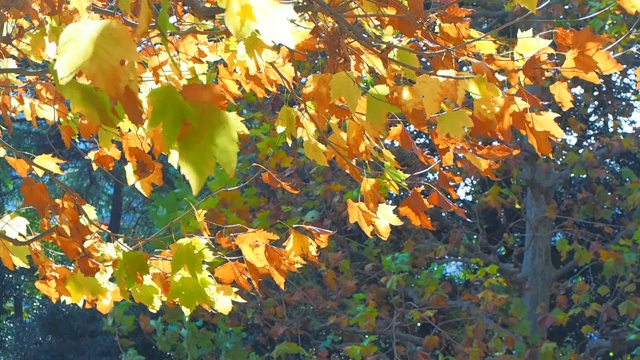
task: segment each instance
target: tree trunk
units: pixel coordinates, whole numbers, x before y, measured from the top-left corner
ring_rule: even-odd
[[[121,172],[116,167],[116,171],[113,172],[114,178],[113,190],[113,194],[111,200],[111,205],[109,223],[108,227],[109,231],[116,234],[120,232],[121,228],[121,223],[123,212],[123,183],[122,176],[119,176]]]
[[[527,181],[528,189],[525,200],[525,210],[526,228],[524,250],[524,257],[521,272],[522,277],[525,281],[523,300],[527,308],[526,320],[529,321],[529,339],[534,344],[546,338],[546,326],[539,324],[539,318],[548,312],[550,294],[555,270],[551,260],[551,240],[553,233],[553,219],[549,213],[549,209],[554,203],[554,192],[556,184],[556,173],[551,162],[547,160],[533,157],[526,160],[524,174]],[[537,358],[537,353],[529,358]]]

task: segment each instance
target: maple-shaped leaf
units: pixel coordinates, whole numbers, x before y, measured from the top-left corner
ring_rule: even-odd
[[[473,120],[470,117],[465,109],[457,109],[459,110],[448,111],[442,115],[438,116],[437,121],[437,131],[442,136],[447,135],[456,140],[462,140],[466,134],[466,128],[470,128],[474,126]]]
[[[292,229],[288,238],[284,243],[285,249],[294,260],[299,264],[305,264],[304,258],[316,263],[318,254],[317,245],[311,238],[299,232]]]
[[[295,227],[302,228],[310,232],[313,236],[316,243],[321,248],[326,248],[328,245],[329,237],[336,232],[325,229],[307,225],[295,225]]]
[[[261,177],[264,182],[269,185],[275,188],[281,188],[293,194],[298,194],[300,190],[293,189],[290,184],[283,181],[274,176],[270,171],[266,171],[262,173]]]
[[[4,266],[13,271],[16,267],[21,268],[30,268],[29,261],[27,256],[31,255],[29,247],[25,246],[17,246],[7,241],[0,239],[0,260]]]
[[[358,223],[360,227],[365,233],[370,238],[373,230],[373,222],[376,215],[370,211],[364,203],[360,202],[357,203],[348,198],[347,203],[347,207],[349,219],[349,223]]]
[[[109,97],[105,92],[90,85],[86,84],[81,84],[74,80],[67,82],[64,86],[58,86],[57,89],[64,97],[70,101],[72,111],[84,115],[91,125],[97,126],[104,125],[115,128],[121,119],[114,115]]]
[[[530,11],[535,14],[538,4],[538,0],[514,0],[514,3],[520,5],[524,7]]]
[[[23,206],[32,206],[37,212],[40,217],[45,217],[53,204],[53,201],[49,195],[46,185],[37,182],[31,178],[25,178],[20,188],[24,199]]]
[[[406,199],[402,202],[398,208],[399,214],[408,218],[414,226],[420,226],[427,229],[434,230],[433,226],[429,217],[426,213],[429,209],[433,207],[421,194],[423,188],[419,187],[420,188],[414,188]]]
[[[55,174],[60,174],[61,176],[64,172],[60,169],[59,164],[65,163],[65,161],[55,157],[50,154],[43,154],[35,157],[33,160],[34,163],[40,167],[34,167],[34,171],[37,175],[41,177],[45,174],[45,170]]]
[[[533,28],[525,31],[518,30],[517,36],[518,40],[515,48],[514,49],[514,60],[517,66],[521,66],[535,54],[542,49],[546,48],[551,44],[552,40],[548,40],[540,37],[533,34]]]
[[[29,172],[32,170],[31,166],[23,159],[16,158],[9,156],[5,156],[4,158],[7,162],[16,172],[20,177],[24,178],[28,177]]]
[[[148,256],[145,252],[127,251],[122,253],[122,254],[114,274],[121,288],[130,288],[135,284],[141,282],[144,276],[145,275],[149,274]]]
[[[400,111],[396,106],[389,103],[387,96],[390,92],[388,86],[384,85],[378,85],[370,89],[367,95],[366,123],[371,125],[374,131],[381,134],[386,133],[387,127],[388,113],[394,113]]]
[[[162,304],[163,297],[161,289],[156,282],[155,283],[150,275],[146,275],[142,277],[142,281],[138,283],[134,283],[131,287],[131,295],[136,302],[143,304],[152,312],[158,312]]]
[[[191,186],[193,194],[197,194],[203,186],[207,178],[214,173],[216,164],[220,164],[225,173],[234,176],[239,148],[238,141],[238,133],[244,133],[248,131],[241,122],[241,118],[235,114],[221,110],[218,106],[202,103],[191,103],[196,113],[196,119],[189,126],[183,137],[178,142],[178,147],[180,171],[184,174]]]
[[[309,159],[313,160],[320,165],[325,166],[329,166],[326,155],[327,149],[325,145],[320,143],[315,139],[311,138],[304,141],[303,147],[305,154]]]
[[[225,24],[231,33],[239,39],[242,40],[250,36],[253,31],[257,30],[266,44],[281,44],[291,48],[295,48],[294,37],[294,25],[292,21],[298,19],[297,13],[294,10],[292,4],[286,3],[282,3],[272,0],[262,0],[258,1],[246,0],[227,0],[219,2],[221,6],[226,8],[225,15]]]
[[[69,293],[71,302],[81,305],[83,300],[92,300],[100,297],[106,295],[106,288],[102,285],[98,279],[92,276],[85,276],[84,274],[77,272],[66,278],[65,286]]]
[[[211,298],[213,302],[213,309],[223,314],[224,315],[228,315],[231,311],[233,306],[233,302],[247,302],[236,293],[237,289],[234,288],[228,285],[216,285],[207,289],[207,292]]]
[[[57,50],[57,58],[54,68],[58,75],[60,85],[68,84],[78,72],[82,72],[94,85],[114,97],[119,97],[124,91],[125,85],[137,90],[137,74],[135,68],[135,63],[140,57],[128,29],[120,22],[113,20],[85,20],[76,22],[65,27],[59,38]]]
[[[148,95],[148,103],[151,110],[149,120],[149,127],[155,127],[162,124],[162,134],[166,147],[171,148],[176,141],[185,122],[193,122],[195,119],[195,111],[191,106],[173,86],[162,86],[151,91]]]
[[[567,81],[558,81],[549,87],[550,92],[554,95],[554,98],[563,111],[565,111],[573,107],[573,102],[574,98],[568,86]]]
[[[208,284],[205,279],[200,279],[188,276],[182,276],[180,277],[173,277],[170,290],[167,296],[167,300],[177,300],[184,312],[188,315],[199,305],[209,306],[211,303],[211,297],[206,292],[205,287],[212,284]]]
[[[397,207],[392,205],[384,204],[379,204],[377,209],[376,216],[373,222],[375,230],[379,237],[384,240],[387,240],[390,235],[391,231],[390,225],[398,226],[404,224],[392,211]]]
[[[639,12],[640,12],[640,0],[617,0],[617,2],[623,9],[629,13],[629,14],[634,15]]]
[[[250,290],[251,286],[247,280],[248,276],[245,264],[238,261],[231,261],[226,263],[215,268],[214,272],[214,276],[223,284],[230,284],[234,282],[242,288],[246,290]]]
[[[339,72],[333,76],[330,83],[331,87],[331,102],[341,98],[345,100],[347,106],[352,113],[356,111],[361,94],[361,91],[354,77],[354,73],[344,72]]]
[[[292,137],[296,137],[297,125],[296,119],[297,117],[297,113],[295,109],[284,104],[279,113],[275,124],[277,133],[282,134],[283,132],[288,144],[291,145],[292,141]]]
[[[27,228],[29,224],[29,220],[16,214],[10,214],[6,215],[0,219],[0,232],[2,232],[8,237],[12,239],[17,239],[20,237],[27,235]]]
[[[173,257],[171,261],[171,269],[173,274],[177,274],[185,267],[194,278],[202,274],[205,262],[211,262],[213,259],[213,254],[209,248],[207,240],[197,237],[190,238],[185,238],[180,240],[172,246],[173,253]]]

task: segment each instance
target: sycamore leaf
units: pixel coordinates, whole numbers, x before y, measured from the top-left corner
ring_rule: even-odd
[[[193,278],[200,276],[203,271],[205,263],[211,262],[213,259],[213,254],[208,247],[208,243],[204,239],[197,237],[180,239],[173,247],[173,257],[171,261],[171,269],[173,274],[176,274],[186,267]]]
[[[552,40],[549,40],[533,35],[533,28],[525,31],[518,30],[517,37],[518,39],[516,47],[514,49],[514,60],[517,66],[523,66],[525,62],[539,51],[547,47],[551,44]]]
[[[134,283],[131,287],[131,294],[135,301],[146,305],[148,309],[152,312],[158,312],[162,304],[162,292],[159,286],[152,279],[151,275],[147,275],[142,278],[143,279],[141,283]]]
[[[26,268],[30,268],[29,261],[27,256],[31,255],[30,251],[28,246],[16,246],[6,241],[0,239],[0,259],[5,267],[13,271],[17,267]]]
[[[289,192],[294,194],[298,194],[300,190],[293,189],[290,185],[290,184],[283,181],[274,176],[270,171],[266,171],[262,173],[261,177],[264,182],[269,185],[275,188],[281,188]]]
[[[60,169],[59,164],[66,162],[55,157],[50,154],[43,154],[36,156],[33,160],[33,162],[43,168],[51,172],[51,173],[63,175],[63,171]],[[46,172],[42,169],[34,166],[34,172],[41,178]]]
[[[83,299],[92,300],[105,295],[107,290],[100,283],[98,279],[92,276],[86,276],[81,273],[75,273],[66,278],[65,286],[69,293],[71,301],[76,304],[80,305]]]
[[[370,211],[364,203],[360,202],[356,203],[350,199],[347,200],[349,222],[353,224],[357,222],[366,235],[370,238],[373,228],[373,222],[376,215]]]
[[[388,113],[398,112],[400,110],[395,106],[390,104],[386,97],[389,95],[389,87],[385,85],[378,85],[370,89],[367,96],[366,122],[371,124],[373,128],[379,133],[386,133],[387,127]]]
[[[296,136],[296,124],[297,113],[295,109],[284,104],[279,113],[275,124],[277,133],[282,134],[283,132],[288,144],[291,145],[291,138]]]
[[[25,160],[9,156],[5,156],[4,158],[7,162],[16,172],[19,176],[23,178],[27,178],[30,171],[32,170],[31,167]]]
[[[128,251],[123,253],[118,266],[115,271],[115,276],[122,288],[125,285],[127,289],[131,287],[142,279],[144,275],[149,274],[148,256],[145,252]]]
[[[234,288],[228,285],[216,285],[211,288],[207,290],[213,301],[213,309],[225,315],[228,315],[232,309],[233,305],[232,302],[247,302],[236,293],[237,289]]]
[[[81,84],[74,80],[68,82],[63,86],[58,86],[57,89],[62,95],[70,101],[72,111],[82,114],[91,124],[98,125],[102,124],[111,127],[115,127],[121,120],[114,115],[109,97],[105,92],[86,84]]]
[[[209,296],[204,288],[208,285],[206,280],[201,282],[197,278],[186,276],[180,276],[176,277],[174,276],[169,293],[167,296],[168,300],[177,300],[187,316],[199,305],[209,305],[213,299]]]
[[[554,98],[563,111],[565,111],[573,107],[573,102],[574,98],[573,95],[569,89],[567,81],[558,81],[551,85],[549,89],[554,96]]]
[[[309,159],[313,160],[320,165],[325,166],[329,166],[325,154],[327,150],[326,146],[320,143],[314,139],[309,139],[304,142],[303,146],[305,154]]]
[[[317,245],[311,238],[299,232],[291,229],[289,238],[284,242],[285,249],[296,262],[300,264],[305,264],[304,258],[317,263],[317,258],[318,254]]]
[[[396,206],[385,204],[379,204],[374,222],[375,231],[382,240],[387,240],[391,232],[390,225],[398,226],[404,224],[393,212]]]
[[[626,11],[630,14],[634,15],[639,12],[640,12],[640,0],[617,0],[618,4]]]
[[[425,213],[433,206],[426,201],[421,194],[423,188],[414,188],[406,199],[402,202],[398,208],[400,215],[407,217],[414,226],[420,226],[432,230],[434,229],[429,216]]]
[[[231,33],[240,40],[248,38],[254,30],[257,30],[266,44],[281,44],[291,48],[295,48],[294,35],[294,24],[290,21],[299,19],[291,3],[282,3],[272,0],[226,0],[219,2],[221,6],[226,8],[225,15],[225,24]]]
[[[189,127],[182,138],[178,139],[178,147],[180,171],[184,174],[191,186],[194,195],[198,193],[203,186],[207,178],[214,173],[216,164],[220,164],[226,173],[234,176],[239,148],[238,141],[238,133],[246,132],[246,128],[241,122],[241,118],[235,114],[224,111],[216,106],[203,103],[193,103],[192,105],[196,113],[196,119]]]
[[[466,133],[465,127],[470,128],[474,126],[473,120],[470,118],[465,109],[459,109],[452,111],[448,111],[444,114],[438,117],[437,128],[438,133],[442,136],[447,135],[456,140],[462,140]]]
[[[330,83],[331,89],[331,102],[343,97],[349,109],[352,113],[355,112],[358,105],[358,102],[361,96],[361,91],[358,85],[355,81],[353,73],[345,72],[340,72],[334,75]]]
[[[149,127],[153,128],[162,124],[162,134],[167,148],[171,148],[176,141],[185,122],[193,122],[195,118],[195,111],[191,105],[185,101],[175,87],[171,86],[164,86],[155,89],[150,92],[148,96],[148,103],[151,110],[149,121]]]
[[[515,4],[518,4],[524,7],[535,14],[536,13],[536,9],[538,5],[538,0],[514,0]]]
[[[215,268],[214,272],[214,276],[223,284],[230,284],[234,282],[242,288],[248,291],[252,288],[251,287],[247,279],[248,277],[246,265],[238,261],[231,261]]]
[[[54,68],[57,72],[60,85],[67,84],[78,72],[82,72],[95,86],[103,90],[111,96],[119,97],[124,91],[126,85],[133,89],[137,89],[137,81],[134,63],[140,58],[135,43],[129,33],[128,29],[120,22],[113,20],[84,20],[69,25],[65,28],[59,38],[57,59]]]
[[[17,239],[21,236],[27,236],[27,228],[29,224],[29,220],[16,214],[9,214],[11,215],[6,215],[0,219],[0,232],[2,232],[8,237],[12,239]]]

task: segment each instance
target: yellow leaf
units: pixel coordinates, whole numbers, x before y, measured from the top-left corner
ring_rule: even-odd
[[[630,14],[633,15],[639,12],[640,12],[640,0],[617,0],[618,4]]]
[[[92,5],[92,0],[70,0],[70,7],[76,9],[79,13],[81,18],[85,19],[87,16],[87,8]]]
[[[520,5],[524,7],[535,14],[536,13],[536,9],[538,5],[538,0],[515,0],[515,3]]]
[[[538,36],[533,36],[533,29],[528,29],[530,30],[524,31],[518,30],[517,37],[518,38],[516,47],[514,49],[514,61],[517,66],[522,66],[526,61],[540,50],[547,47],[551,44],[552,40],[544,39]]]
[[[564,138],[565,134],[563,130],[558,126],[554,119],[560,115],[553,112],[539,112],[537,113],[526,113],[527,117],[530,122],[531,126],[537,131],[543,132],[544,131],[549,132],[555,139],[559,139]]]
[[[466,133],[465,127],[469,128],[473,127],[474,124],[472,120],[464,109],[460,109],[453,111],[449,111],[438,117],[437,130],[441,136],[447,135],[456,140],[462,140]]]
[[[315,262],[318,255],[317,244],[309,237],[299,232],[291,229],[289,238],[284,242],[285,249],[290,255],[293,260],[300,264],[305,264],[304,258]]]
[[[57,158],[49,154],[42,154],[34,158],[33,162],[41,167],[34,167],[34,171],[40,178],[44,175],[46,171],[41,168],[43,168],[53,173],[62,175],[63,171],[60,168],[58,164],[65,163],[65,161]]]
[[[376,232],[381,239],[387,240],[390,234],[391,230],[390,225],[398,226],[404,223],[393,212],[396,206],[385,204],[379,204],[376,215],[377,216],[374,220],[374,224]]]
[[[112,20],[85,20],[68,25],[63,31],[59,38],[57,60],[54,66],[59,78],[59,83],[63,85],[71,81],[76,74],[81,71],[94,85],[114,97],[118,97],[124,93],[124,89],[127,85],[132,89],[138,90],[135,62],[140,56],[136,49],[136,44],[131,37],[127,28],[119,22]]]
[[[320,143],[314,139],[309,139],[305,141],[303,146],[305,154],[308,158],[315,161],[320,165],[325,166],[329,166],[325,155],[324,154],[327,150],[326,146]]]
[[[573,107],[573,102],[574,98],[572,94],[569,89],[567,81],[558,81],[551,85],[549,89],[554,96],[554,98],[563,111],[565,111]]]
[[[139,38],[143,36],[145,32],[149,29],[153,15],[149,2],[149,0],[141,0],[140,5],[140,13],[138,17],[138,26],[136,29],[135,35]]]
[[[361,94],[360,89],[355,81],[353,73],[345,72],[341,72],[334,75],[330,83],[331,87],[331,102],[343,97],[350,111],[355,113]]]
[[[215,285],[212,289],[208,288],[206,290],[211,296],[213,303],[213,308],[217,311],[225,315],[228,315],[232,309],[233,306],[232,301],[239,302],[247,302],[236,293],[237,289],[234,288],[228,285]]]
[[[13,270],[17,267],[28,268],[30,267],[28,258],[27,257],[30,253],[28,246],[16,246],[4,240],[0,240],[0,259],[2,262],[8,269]]]
[[[240,40],[248,38],[254,30],[258,31],[263,41],[268,45],[277,44],[281,44],[291,48],[295,48],[294,35],[294,26],[291,20],[297,20],[298,17],[291,3],[282,3],[272,0],[228,0],[222,4],[226,7],[225,16],[225,23],[230,32]]]

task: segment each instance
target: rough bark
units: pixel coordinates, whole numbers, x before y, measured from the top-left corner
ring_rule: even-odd
[[[553,231],[553,220],[549,215],[549,209],[554,203],[554,197],[556,182],[556,173],[551,162],[544,159],[536,159],[532,157],[526,161],[526,166],[524,173],[528,188],[525,200],[525,210],[526,226],[524,256],[521,272],[521,276],[525,281],[523,300],[528,310],[526,318],[530,323],[529,338],[535,342],[546,338],[546,327],[539,324],[538,318],[548,312],[549,299],[555,270],[551,258],[551,239]]]

